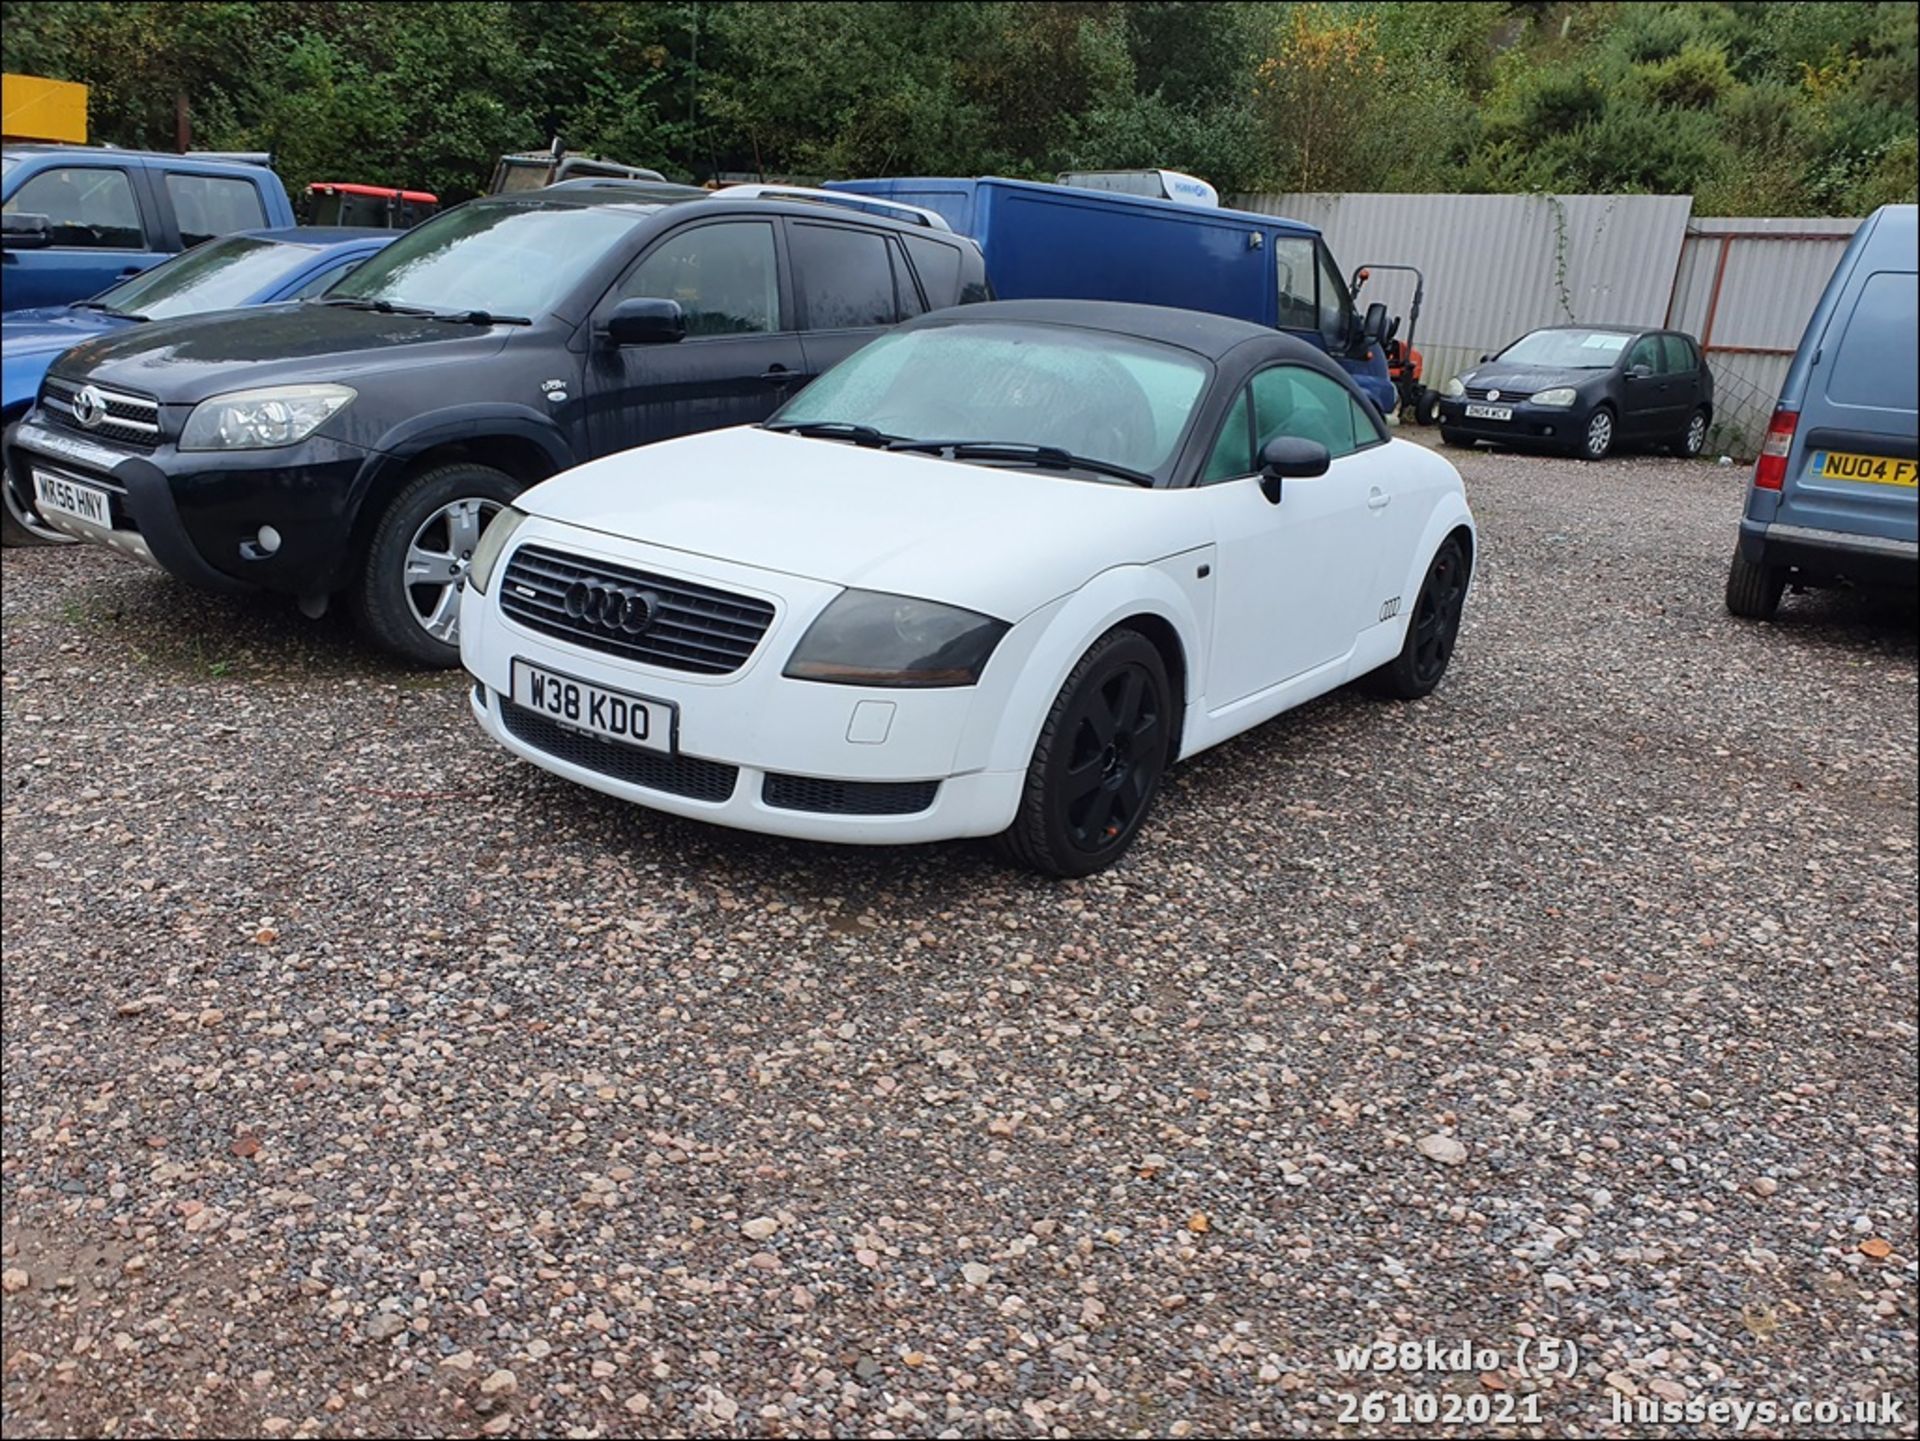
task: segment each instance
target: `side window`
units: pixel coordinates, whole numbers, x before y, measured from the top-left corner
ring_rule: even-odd
[[[1629,351],[1625,361],[1628,371],[1637,366],[1645,366],[1654,373],[1660,373],[1663,368],[1659,337],[1655,336],[1644,336],[1636,340]]]
[[[1228,413],[1214,447],[1201,474],[1199,484],[1204,485],[1251,474],[1254,469],[1249,412],[1248,390],[1243,387]]]
[[[888,249],[892,264],[898,313],[901,319],[911,318],[926,312],[930,305],[923,303],[914,275],[897,241],[889,241]]]
[[[1315,247],[1320,271],[1318,316],[1320,333],[1329,349],[1337,350],[1345,346],[1351,332],[1352,304],[1345,283],[1324,244]]]
[[[898,314],[885,235],[839,226],[797,222],[789,225],[794,281],[800,302],[803,328],[817,330],[877,327],[895,324]]]
[[[1315,268],[1317,259],[1313,243],[1307,239],[1278,237],[1272,241],[1277,282],[1276,326],[1281,329],[1302,330],[1318,330]]]
[[[1685,337],[1675,334],[1666,334],[1661,338],[1665,359],[1664,369],[1669,373],[1688,374],[1698,369],[1697,356],[1691,343]]]
[[[301,300],[320,295],[360,263],[366,257],[359,257],[347,262],[322,269],[284,297],[288,301]]]
[[[1326,446],[1331,457],[1341,457],[1376,439],[1370,424],[1361,436],[1356,436],[1356,418],[1351,393],[1337,381],[1301,367],[1282,365],[1257,373],[1250,382],[1254,411],[1254,455],[1276,436],[1285,435],[1316,441]]]
[[[663,298],[677,301],[685,312],[688,336],[697,337],[773,332],[779,328],[779,302],[775,245],[772,224],[762,221],[733,221],[697,226],[671,235],[642,258],[618,289],[615,298]]]
[[[174,209],[183,245],[189,248],[211,238],[244,230],[266,227],[267,219],[260,193],[252,183],[239,179],[170,172],[164,175],[164,184]]]
[[[957,246],[909,235],[902,237],[913,266],[917,271],[930,308],[938,309],[958,303],[960,299],[961,254]]]
[[[5,214],[45,214],[51,228],[51,245],[72,248],[139,249],[146,247],[138,206],[128,174],[120,168],[65,167],[42,171],[25,182],[4,205]]]
[[[1381,430],[1378,423],[1362,402],[1350,395],[1348,399],[1352,412],[1355,442],[1358,449],[1383,441],[1388,438]]]

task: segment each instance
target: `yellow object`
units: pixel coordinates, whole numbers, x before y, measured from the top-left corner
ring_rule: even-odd
[[[0,77],[0,111],[5,112],[0,131],[6,140],[52,141],[81,144],[87,141],[87,87],[81,84],[8,73]]]

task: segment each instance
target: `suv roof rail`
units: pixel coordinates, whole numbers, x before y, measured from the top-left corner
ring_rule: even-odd
[[[753,183],[732,185],[711,192],[715,197],[789,199],[837,205],[846,208],[886,214],[934,229],[950,231],[951,227],[943,216],[927,208],[859,193],[832,191],[818,188],[792,185]]]

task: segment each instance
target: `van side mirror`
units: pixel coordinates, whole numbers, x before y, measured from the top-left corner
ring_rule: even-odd
[[[629,298],[618,303],[608,318],[606,332],[610,342],[618,347],[677,342],[686,336],[686,318],[677,300],[655,298]]]
[[[1361,328],[1361,339],[1364,344],[1371,345],[1378,343],[1382,340],[1388,324],[1388,309],[1384,302],[1375,302],[1367,308]]]
[[[1264,445],[1260,453],[1260,488],[1269,502],[1278,505],[1282,499],[1283,483],[1286,478],[1309,478],[1325,474],[1330,466],[1330,453],[1325,445],[1315,441],[1293,436],[1276,436]]]
[[[0,247],[8,250],[46,248],[53,242],[49,217],[43,214],[23,213],[6,214],[0,226]]]

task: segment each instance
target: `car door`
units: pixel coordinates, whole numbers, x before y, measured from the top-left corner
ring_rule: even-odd
[[[798,385],[805,363],[781,276],[780,242],[775,221],[764,218],[726,217],[684,225],[662,236],[642,254],[596,309],[585,381],[588,439],[595,456],[662,439],[764,420]],[[605,336],[605,319],[620,301],[631,298],[663,298],[678,301],[686,318],[686,338],[674,343],[615,346]]]
[[[1307,367],[1283,364],[1257,372],[1231,406],[1198,482],[1211,515],[1219,557],[1207,705],[1214,711],[1343,660],[1378,609],[1373,597],[1380,547],[1381,497],[1392,495],[1383,473],[1378,430],[1344,384]],[[1267,500],[1255,472],[1260,448],[1276,435],[1295,436],[1324,443],[1333,459],[1325,475],[1286,480],[1278,504]]]
[[[151,207],[143,204],[140,182],[129,169],[112,165],[58,164],[46,166],[24,180],[4,204],[5,214],[46,215],[52,243],[40,249],[6,249],[1,264],[5,310],[66,303],[90,296],[165,259]]]
[[[897,246],[885,231],[826,221],[788,219],[784,222],[788,239],[807,381],[824,372],[903,318],[925,308]]]
[[[1698,351],[1688,337],[1668,331],[1661,337],[1663,357],[1669,385],[1666,436],[1672,438],[1683,436],[1692,414],[1704,398],[1704,376]]]
[[[1620,433],[1625,437],[1643,439],[1662,434],[1672,407],[1669,392],[1671,381],[1665,369],[1666,363],[1659,335],[1642,335],[1630,345],[1622,361]]]

